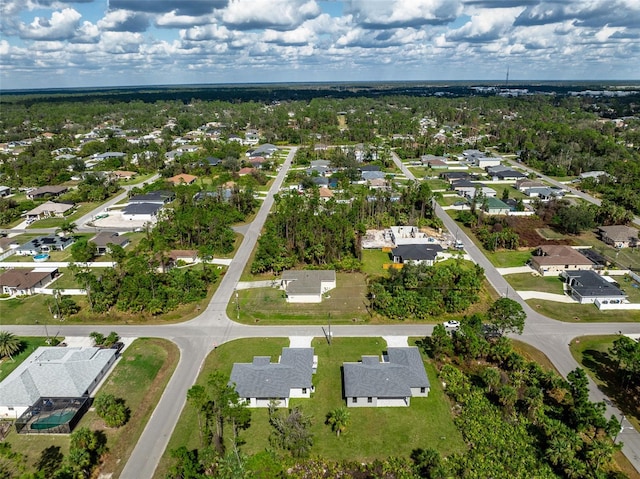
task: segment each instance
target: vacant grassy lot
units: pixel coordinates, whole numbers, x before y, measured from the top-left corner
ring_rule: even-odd
[[[565,239],[567,236],[552,229],[547,227],[548,228],[537,228],[536,231],[539,235],[545,239],[550,240],[558,240]]]
[[[593,304],[560,303],[535,299],[531,299],[526,302],[538,312],[544,315],[557,320],[567,322],[636,322],[640,321],[640,310],[614,311],[601,311]]]
[[[519,273],[506,275],[504,277],[515,290],[528,291],[537,291],[558,294],[563,294],[563,283],[560,277],[556,276],[549,276],[545,277],[535,275],[531,273]]]
[[[0,381],[4,380],[12,371],[16,368],[31,354],[40,346],[46,346],[47,337],[17,337],[23,342],[24,346],[21,352],[13,356],[13,359],[6,358],[0,362]],[[62,337],[57,339],[63,339]]]
[[[238,291],[239,309],[239,316],[240,322],[251,324],[255,323],[266,324],[281,324],[283,320],[289,323],[303,322],[307,324],[325,324],[329,319],[338,323],[350,323],[354,321],[362,322],[368,320],[365,277],[361,274],[355,273],[337,273],[337,288],[328,292],[322,303],[314,304],[297,304],[285,302],[285,291],[270,287],[245,290]],[[236,301],[232,300],[228,305],[227,314],[232,318],[236,318],[238,313]]]
[[[122,358],[99,392],[108,393],[124,399],[131,412],[131,418],[125,426],[117,429],[112,429],[105,426],[103,421],[93,411],[89,411],[80,422],[79,427],[86,426],[91,428],[104,430],[107,436],[109,451],[101,468],[101,473],[108,474],[113,473],[114,477],[118,477],[159,400],[177,364],[179,357],[178,347],[166,340],[143,338],[135,341],[123,354]]]
[[[110,393],[125,400],[132,413],[130,421],[120,429],[106,428],[104,424],[93,411],[89,411],[81,420],[77,427],[89,427],[95,430],[103,430],[107,436],[107,444],[109,451],[104,460],[102,472],[111,472],[118,476],[144,428],[167,383],[177,364],[179,354],[176,346],[166,340],[152,339],[138,339],[123,354],[122,358],[100,390],[101,393]],[[63,455],[69,451],[69,437],[64,435],[21,435],[11,432],[7,439],[13,450],[26,454],[28,466],[33,467],[39,458],[41,451],[50,446],[59,446]]]
[[[619,335],[604,335],[602,336],[584,336],[572,341],[570,345],[571,352],[575,359],[580,363],[602,391],[616,403],[636,429],[640,430],[640,388],[632,389],[623,387],[623,378],[618,373],[617,363],[608,355],[609,349],[613,346],[613,342],[618,339]]]
[[[48,288],[63,289],[74,289],[83,287],[80,282],[78,282],[68,268],[59,268],[59,272],[60,274],[56,280],[48,286]]]
[[[389,272],[383,268],[383,264],[389,264],[393,262],[389,252],[384,252],[380,249],[375,250],[362,250],[362,265],[361,272],[369,276],[386,276]]]
[[[494,266],[498,268],[502,268],[524,266],[531,257],[532,249],[521,249],[519,250],[503,250],[491,252],[483,250],[484,253]],[[473,241],[482,248],[475,238],[475,236],[472,236]]]
[[[392,456],[408,456],[413,448],[435,448],[445,455],[464,451],[465,447],[460,434],[453,424],[449,400],[444,395],[431,365],[427,362],[427,372],[432,384],[431,395],[427,398],[413,398],[409,408],[350,408],[350,425],[339,439],[324,422],[327,413],[336,407],[343,406],[341,365],[345,361],[359,361],[363,354],[380,354],[386,347],[385,341],[380,338],[335,338],[331,347],[322,339],[315,339],[312,344],[319,359],[318,370],[314,377],[315,392],[310,399],[292,400],[292,405],[300,405],[305,413],[313,417],[312,431],[314,436],[314,445],[310,454],[334,460],[347,459],[365,461]],[[230,373],[233,362],[250,362],[254,355],[270,355],[275,361],[282,347],[288,345],[287,339],[256,339],[235,341],[221,346],[209,356],[197,383],[203,383],[211,371],[220,370],[226,374]],[[191,448],[199,447],[195,410],[187,404],[175,430],[155,477],[163,477],[170,462],[169,451],[181,445]],[[269,447],[268,438],[270,431],[267,409],[252,409],[251,427],[241,435],[247,442],[243,449],[246,454],[255,454]]]

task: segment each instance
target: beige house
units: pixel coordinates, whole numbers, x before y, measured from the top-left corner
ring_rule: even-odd
[[[602,226],[597,229],[603,242],[612,246],[615,248],[623,248],[634,247],[640,245],[639,235],[639,231],[638,229],[623,225],[614,225],[610,226]]]
[[[54,279],[58,274],[58,268],[30,269],[20,269],[16,268],[6,272],[0,276],[0,293],[12,295],[30,295],[35,294],[35,289],[43,287]]]
[[[62,218],[66,213],[74,208],[75,204],[57,203],[50,201],[48,201],[25,213],[28,219],[40,219],[50,217],[58,217]]]
[[[536,250],[530,261],[531,266],[544,276],[551,276],[558,275],[562,272],[568,270],[590,270],[594,268],[594,263],[581,254],[576,249],[563,245],[543,245]]]

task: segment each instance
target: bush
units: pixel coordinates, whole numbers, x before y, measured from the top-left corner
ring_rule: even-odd
[[[96,412],[100,418],[104,420],[107,426],[112,427],[121,427],[130,419],[130,411],[122,398],[117,398],[110,394],[103,394],[96,397],[94,404]]]

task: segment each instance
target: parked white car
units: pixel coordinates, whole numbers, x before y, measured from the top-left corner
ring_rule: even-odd
[[[451,320],[443,322],[443,324],[446,330],[451,331],[456,331],[458,330],[460,326],[460,322],[456,320]]]

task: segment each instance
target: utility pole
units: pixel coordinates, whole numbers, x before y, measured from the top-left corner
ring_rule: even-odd
[[[328,342],[330,346],[332,342],[331,323],[331,314],[329,311],[328,316]]]
[[[235,297],[236,301],[237,321],[239,321],[239,315],[240,311],[239,306],[239,294],[236,288],[235,291]]]

